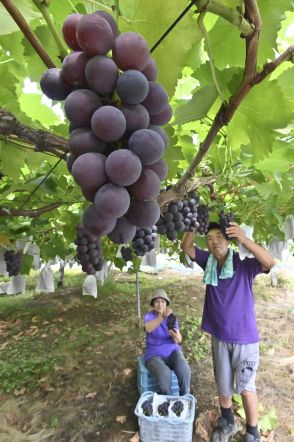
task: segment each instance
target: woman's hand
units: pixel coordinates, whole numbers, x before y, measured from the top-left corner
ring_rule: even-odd
[[[163,320],[164,319],[165,319],[172,313],[173,313],[172,309],[171,309],[167,307],[167,308],[164,309],[162,313]]]
[[[169,332],[175,343],[181,343],[182,339],[182,337],[180,331],[175,329],[171,329],[170,331],[169,329]]]

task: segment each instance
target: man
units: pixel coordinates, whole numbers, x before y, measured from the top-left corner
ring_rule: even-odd
[[[204,270],[204,281],[206,285],[206,292],[202,322],[202,329],[212,335],[212,352],[215,377],[218,390],[221,413],[217,426],[212,435],[212,442],[226,442],[238,432],[238,428],[234,420],[232,409],[232,395],[234,391],[234,380],[236,393],[241,394],[246,417],[246,429],[245,442],[260,442],[258,427],[258,402],[255,384],[256,372],[259,361],[259,338],[254,310],[253,280],[256,275],[263,272],[268,272],[275,264],[274,259],[267,250],[247,238],[237,223],[231,222],[230,227],[226,229],[227,238],[236,239],[250,251],[254,258],[245,258],[242,262],[238,253],[229,248],[229,242],[222,233],[219,224],[210,222],[206,236],[208,251],[201,250],[193,245],[195,233],[185,233],[181,245],[184,252]]]

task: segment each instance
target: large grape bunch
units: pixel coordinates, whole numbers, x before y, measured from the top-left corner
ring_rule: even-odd
[[[224,236],[227,240],[231,240],[233,238],[231,238],[226,234],[226,230],[229,226],[230,228],[230,222],[234,221],[234,214],[231,212],[229,212],[225,213],[222,209],[219,214],[219,220],[220,228]]]
[[[82,223],[91,234],[99,236],[106,235],[115,243],[122,244],[129,242],[135,235],[137,228],[148,228],[156,223],[160,215],[160,208],[155,198],[159,194],[161,181],[167,176],[167,166],[162,157],[168,145],[168,136],[160,126],[167,124],[172,116],[172,112],[165,89],[156,82],[157,68],[145,39],[135,32],[126,32],[119,34],[116,23],[111,15],[101,10],[89,15],[71,14],[66,18],[62,29],[64,40],[73,51],[63,59],[61,68],[51,68],[44,73],[40,82],[42,91],[52,100],[64,100],[64,111],[70,123],[69,150],[67,165],[75,181],[80,187],[85,199],[93,203],[84,211]]]
[[[17,276],[20,272],[22,261],[23,256],[21,251],[7,250],[6,250],[4,254],[4,258],[6,263],[6,268],[8,273],[10,277],[13,276]]]
[[[103,256],[103,252],[99,237],[96,236],[87,232],[82,224],[79,224],[76,229],[76,238],[74,242],[77,246],[76,251],[77,252],[76,257],[79,262],[82,266],[83,271],[88,274],[94,274],[98,271],[102,269],[103,263],[104,261]]]

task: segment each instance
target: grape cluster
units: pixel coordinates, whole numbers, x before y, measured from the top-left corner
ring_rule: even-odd
[[[135,236],[132,241],[132,246],[134,250],[134,253],[138,256],[143,256],[148,252],[155,248],[155,240],[157,236],[157,228],[154,224],[152,227],[148,227],[139,229],[136,230],[136,232]]]
[[[164,416],[164,417],[168,416],[168,413],[169,401],[166,401],[164,402],[158,406],[158,413],[160,416]]]
[[[143,414],[146,416],[152,416],[153,412],[153,407],[152,405],[153,399],[149,399],[149,400],[144,401],[142,405]]]
[[[207,232],[209,223],[209,210],[207,206],[203,204],[202,204],[198,206],[197,221],[199,225],[197,230],[199,234],[203,234],[204,236]]]
[[[165,125],[171,118],[172,112],[165,89],[156,82],[157,68],[155,61],[151,57],[147,41],[140,35],[134,32],[126,32],[119,34],[116,23],[111,15],[101,10],[88,15],[72,14],[65,19],[62,30],[65,42],[73,51],[63,59],[62,68],[51,68],[44,73],[40,81],[41,90],[52,100],[64,100],[64,111],[70,123],[69,152],[67,164],[75,182],[79,185],[85,198],[92,203],[83,214],[83,225],[92,234],[97,236],[108,235],[111,241],[122,244],[128,242],[135,236],[136,228],[150,227],[156,223],[160,214],[160,209],[155,197],[159,194],[161,181],[167,175],[167,166],[162,157],[168,145],[168,138],[165,132],[160,126]]]
[[[21,251],[6,250],[4,254],[4,258],[6,263],[6,268],[8,273],[10,277],[13,276],[17,276],[20,272],[22,262],[22,258],[23,256]]]
[[[234,216],[232,212],[224,213],[224,211],[222,209],[219,214],[219,220],[220,228],[224,236],[227,240],[231,240],[233,238],[228,237],[228,236],[226,233],[226,228],[230,227],[230,222],[234,221]]]
[[[186,199],[170,203],[165,211],[160,217],[157,223],[158,231],[159,234],[166,235],[169,240],[173,241],[177,239],[177,232],[185,231],[186,232],[197,232],[200,234],[206,234],[209,221],[209,214],[208,207],[203,204],[199,206],[199,197],[194,192],[190,192]]]
[[[173,202],[168,205],[166,210],[163,215],[161,215],[157,223],[158,233],[161,234],[165,234],[169,240],[174,241],[177,237],[177,232],[185,230],[185,225],[183,221],[183,216],[180,211],[183,206],[181,200],[177,203]]]
[[[185,232],[194,232],[198,231],[199,223],[197,219],[197,206],[199,202],[199,197],[193,193],[190,193],[187,199],[181,201],[182,205],[181,212],[183,217],[183,221],[185,226],[184,228]]]
[[[121,253],[122,257],[125,261],[125,262],[132,261],[133,257],[132,256],[132,249],[129,247],[124,247],[124,245],[121,249]]]
[[[172,312],[167,318],[167,326],[168,330],[174,330],[176,327],[176,323],[177,319],[175,315]]]
[[[98,271],[102,269],[103,263],[103,252],[99,237],[96,236],[87,232],[82,224],[79,224],[76,229],[76,238],[74,242],[77,246],[76,250],[77,252],[76,258],[82,266],[83,272],[90,274],[94,274]]]
[[[176,416],[180,417],[184,407],[183,404],[184,403],[180,400],[176,401],[175,401],[171,408],[172,410],[176,415]]]

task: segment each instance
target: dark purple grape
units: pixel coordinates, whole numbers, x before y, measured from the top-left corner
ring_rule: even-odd
[[[62,32],[64,40],[69,47],[73,50],[76,51],[80,50],[80,48],[79,44],[77,40],[76,33],[77,25],[79,21],[83,16],[82,14],[74,13],[75,14],[70,14],[65,20],[62,27]]]
[[[148,128],[149,123],[150,119],[149,114],[145,107],[140,104],[135,105],[124,105],[120,108],[125,117],[126,121],[126,134],[130,134],[138,130]]]
[[[119,35],[114,41],[112,53],[113,59],[119,68],[124,71],[130,69],[136,69],[142,71],[146,66],[149,60],[150,53],[149,49],[148,44],[144,38],[140,35],[134,32],[126,32]]]
[[[119,244],[123,244],[127,243],[133,239],[136,233],[136,226],[130,222],[126,216],[123,216],[117,220],[117,222],[114,228],[108,235],[109,239],[115,243]]]
[[[116,85],[116,89],[117,93],[124,104],[135,105],[141,103],[147,96],[149,89],[149,84],[145,76],[141,72],[137,70],[132,69],[124,72],[120,75],[117,81]]]
[[[83,127],[89,127],[91,120],[92,116],[96,110],[102,106],[101,100],[99,98],[94,92],[87,89],[80,89],[70,93],[67,97],[64,104],[64,110],[67,117],[70,121],[76,128]]]
[[[85,72],[85,76],[89,86],[91,89],[100,95],[104,96],[113,92],[118,78],[119,73],[118,69],[116,65],[111,58],[103,55],[98,55],[91,58],[86,65]]]
[[[91,126],[92,130],[97,137],[102,140],[108,142],[112,142],[120,139],[125,132],[126,128],[126,120],[122,112],[118,109],[113,106],[102,106],[94,112],[91,121]]]
[[[158,125],[160,126],[165,125],[169,122],[172,117],[172,109],[170,105],[168,104],[163,110],[163,111],[155,115],[156,114],[150,114],[150,123],[153,125]]]
[[[89,128],[80,128],[72,131],[70,135],[69,142],[69,150],[72,154],[76,156],[76,157],[89,152],[103,153],[105,149],[106,145],[104,141],[98,139]]]
[[[153,199],[159,194],[160,190],[160,179],[156,173],[148,169],[144,169],[139,179],[133,184],[128,188],[130,195],[139,200],[148,200]]]
[[[142,71],[142,73],[146,76],[147,80],[152,81],[156,81],[157,75],[157,67],[156,63],[152,57],[149,57],[148,63]]]
[[[113,152],[108,156],[106,160],[105,167],[106,174],[108,178],[112,183],[123,186],[127,186],[131,185],[138,180],[141,174],[142,169],[142,165],[139,157],[128,149],[120,149]]]
[[[84,190],[92,191],[97,190],[106,183],[107,179],[105,173],[105,161],[106,159],[104,155],[98,153],[94,153],[90,152],[79,156],[73,163],[71,172],[74,179]]]
[[[103,55],[107,53],[112,47],[113,43],[113,35],[111,27],[107,21],[96,13],[83,16],[78,22],[77,27],[77,39],[78,43],[82,50],[91,55]]]
[[[62,65],[62,76],[65,81],[70,85],[81,89],[87,87],[87,83],[85,73],[85,68],[88,61],[90,57],[85,53],[80,51],[76,51],[71,53],[64,58]]]
[[[104,217],[115,218],[119,218],[123,216],[127,211],[130,205],[130,197],[128,191],[124,187],[111,183],[107,183],[100,188],[95,195],[94,204],[95,209]]]
[[[164,144],[162,139],[155,131],[148,129],[142,129],[133,133],[130,138],[128,144],[128,148],[136,154],[140,159],[143,165],[151,165],[159,161],[164,151]]]
[[[118,28],[115,20],[112,15],[104,11],[99,10],[94,12],[96,13],[94,14],[98,14],[98,15],[106,20],[112,29],[113,37],[116,38],[118,34]]]
[[[164,110],[168,105],[168,96],[164,88],[159,84],[152,81],[149,81],[149,90],[148,94],[146,98],[142,103],[146,108],[148,111],[150,115],[155,115],[159,114],[164,111]],[[157,123],[153,122],[155,123],[150,123],[156,125]]]
[[[50,99],[59,101],[63,100],[71,93],[72,87],[68,84],[66,82],[63,78],[61,69],[57,68],[50,68],[43,74],[40,80],[40,86],[43,93]]]

